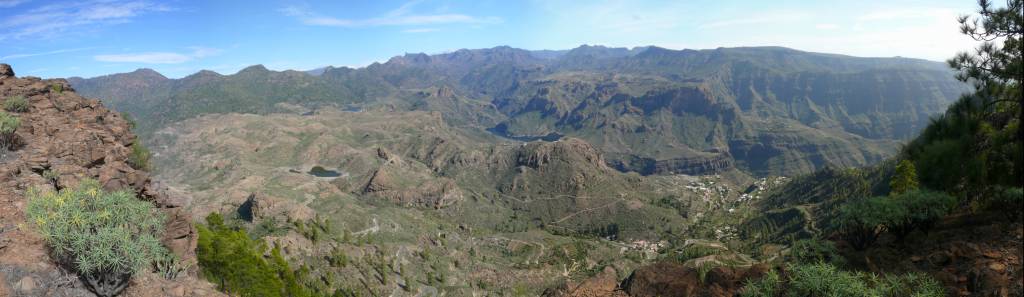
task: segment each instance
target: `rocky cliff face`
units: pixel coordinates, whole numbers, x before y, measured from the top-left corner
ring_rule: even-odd
[[[191,217],[184,211],[185,201],[166,194],[151,181],[148,172],[132,168],[128,163],[130,147],[137,139],[130,129],[128,122],[117,113],[106,108],[97,100],[81,97],[62,79],[17,78],[9,65],[0,64],[0,98],[24,97],[29,105],[27,111],[14,113],[20,120],[21,124],[16,133],[17,143],[12,151],[3,150],[0,160],[0,260],[0,296],[92,296],[78,279],[57,267],[49,256],[41,237],[25,224],[24,209],[26,202],[24,195],[29,188],[35,187],[55,189],[74,186],[86,178],[96,179],[108,190],[131,189],[138,197],[152,202],[167,214],[168,219],[162,240],[165,245],[187,263],[195,263],[196,232],[191,223]],[[193,275],[170,281],[151,273],[144,273],[136,277],[125,294],[129,296],[188,296],[215,294],[210,285],[196,279]],[[44,177],[43,172],[57,172],[57,177]]]

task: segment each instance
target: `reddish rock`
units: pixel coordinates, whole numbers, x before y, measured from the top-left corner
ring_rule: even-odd
[[[628,278],[623,282],[622,287],[627,294],[634,297],[647,296],[735,296],[743,286],[744,282],[748,279],[761,277],[770,269],[763,265],[756,265],[746,268],[716,267],[707,272],[703,281],[700,280],[699,271],[674,262],[661,262],[655,264],[639,268]]]
[[[16,78],[9,66],[0,63],[0,98],[23,95],[30,106],[29,111],[17,114],[22,124],[16,132],[21,144],[14,153],[15,159],[4,159],[0,167],[0,202],[0,226],[24,224],[24,191],[31,187],[54,188],[73,187],[86,178],[96,179],[108,190],[128,190],[136,193],[140,199],[151,201],[166,213],[167,220],[162,240],[167,247],[186,263],[195,263],[196,232],[191,223],[191,215],[185,212],[186,203],[171,198],[152,184],[148,172],[135,169],[128,165],[129,146],[137,140],[130,130],[127,122],[117,113],[106,108],[97,100],[84,98],[75,93],[68,83],[62,79]],[[8,288],[46,288],[46,295],[76,295],[68,292],[52,291],[50,275],[59,275],[45,252],[42,240],[17,238],[0,250],[0,267],[45,267],[53,271],[38,271],[24,278],[10,280],[4,285]],[[195,279],[194,274],[175,281],[152,279],[145,281],[135,281],[128,291],[151,292],[155,293],[126,294],[126,296],[163,296],[158,288],[184,284],[190,287],[210,287]],[[56,180],[42,177],[47,170],[58,173]],[[53,85],[60,85],[61,92],[54,91]]]

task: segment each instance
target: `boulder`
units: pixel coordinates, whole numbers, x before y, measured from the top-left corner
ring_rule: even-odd
[[[10,77],[15,77],[15,74],[12,68],[9,64],[4,64],[0,63],[0,79],[4,79]]]

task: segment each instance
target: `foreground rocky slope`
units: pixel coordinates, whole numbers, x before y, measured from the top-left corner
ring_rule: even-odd
[[[117,113],[107,109],[97,100],[80,97],[64,80],[54,79],[44,80],[32,77],[17,78],[9,65],[0,64],[0,98],[24,97],[29,104],[25,111],[15,113],[22,123],[17,131],[17,143],[12,151],[0,149],[0,228],[0,296],[92,296],[79,279],[56,266],[48,254],[41,237],[26,224],[23,211],[26,204],[24,196],[26,190],[33,187],[54,189],[73,186],[85,178],[97,179],[107,190],[128,189],[137,193],[139,198],[151,201],[169,215],[161,242],[186,263],[195,263],[196,233],[186,209],[188,202],[168,195],[151,181],[148,172],[131,168],[128,162],[130,145],[137,140],[126,121]],[[135,277],[124,296],[190,296],[217,295],[210,285],[194,278],[194,267],[187,275],[171,281],[149,272]],[[57,172],[55,177],[43,177],[43,172]]]

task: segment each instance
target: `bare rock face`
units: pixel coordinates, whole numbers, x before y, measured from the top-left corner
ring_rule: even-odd
[[[446,178],[419,180],[413,185],[402,185],[396,182],[387,166],[383,166],[375,171],[361,190],[362,194],[366,194],[384,198],[399,205],[440,209],[454,204],[464,197],[462,191],[453,180]],[[405,177],[410,178],[416,179],[416,177]]]
[[[606,267],[604,270],[596,275],[577,284],[573,283],[567,283],[562,286],[550,289],[544,292],[543,296],[548,297],[554,297],[558,296],[569,297],[629,297],[618,286],[618,281],[616,271],[611,267]]]
[[[518,151],[516,157],[516,164],[533,168],[537,168],[557,162],[578,163],[604,169],[606,167],[604,159],[594,147],[585,141],[574,138],[568,138],[563,140],[554,142],[534,142],[527,145],[530,146]]]
[[[189,215],[180,201],[172,199],[152,183],[147,172],[133,168],[128,164],[129,148],[137,139],[119,113],[107,109],[97,100],[80,97],[64,79],[16,78],[9,65],[0,64],[0,100],[15,96],[23,96],[29,103],[28,112],[15,113],[22,123],[16,132],[20,145],[12,152],[6,153],[0,165],[0,226],[13,226],[24,225],[24,192],[31,187],[55,189],[75,186],[85,178],[97,179],[107,190],[129,190],[135,192],[139,198],[150,201],[168,215],[162,242],[183,261],[194,265],[197,234]],[[8,287],[31,288],[29,295],[39,294],[75,295],[72,291],[60,291],[60,285],[53,285],[57,278],[63,277],[57,271],[46,253],[44,243],[28,228],[5,229],[0,238],[15,238],[7,248],[0,248],[0,271],[23,276],[15,280],[12,275],[0,278]],[[48,171],[57,173],[55,180],[43,179],[42,174]],[[76,280],[60,282],[70,290],[76,288]],[[132,286],[148,286],[152,284],[169,282],[152,282]],[[199,283],[192,275],[187,281]],[[30,283],[38,286],[25,286]],[[39,281],[28,282],[24,279]]]
[[[734,296],[738,293],[747,279],[754,278],[761,278],[768,270],[767,266],[761,265],[756,265],[746,268],[717,267],[708,271],[703,282],[699,278],[699,270],[671,262],[661,262],[655,264],[639,268],[623,282],[622,287],[630,296],[638,297],[643,296],[713,296],[717,297]]]
[[[15,74],[11,66],[7,64],[0,64],[0,79],[4,79],[10,77],[15,77]]]

